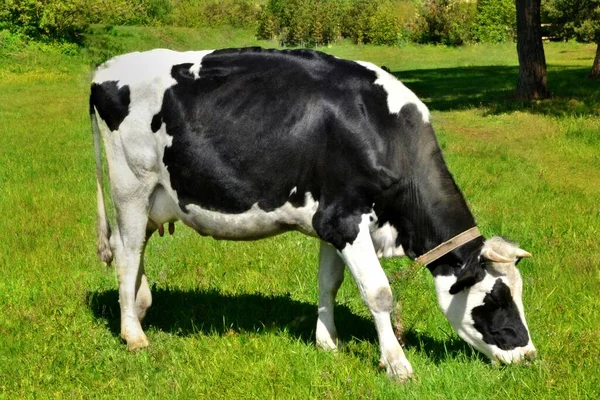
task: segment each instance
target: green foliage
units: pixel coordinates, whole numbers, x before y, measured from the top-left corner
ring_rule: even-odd
[[[424,43],[438,43],[450,45],[458,45],[472,41],[472,35],[471,28],[475,22],[477,11],[475,3],[456,0],[427,0],[423,5],[421,12],[413,30],[413,36],[417,42]]]
[[[596,19],[587,19],[583,21],[577,26],[574,29],[575,34],[577,39],[582,42],[600,42],[600,20]]]
[[[169,0],[147,0],[142,3],[144,11],[143,13],[146,18],[145,25],[167,25],[172,22],[173,2]]]
[[[600,0],[544,0],[542,3],[542,17],[544,21],[552,24],[552,28],[551,32],[554,37],[564,40],[574,39],[584,42],[593,42],[600,43]]]
[[[212,26],[218,26],[227,25],[235,27],[248,27],[255,24],[260,9],[255,3],[250,0],[229,0],[221,1],[215,0],[206,3],[202,12],[203,18],[207,25]]]
[[[269,0],[263,8],[259,18],[259,22],[257,30],[257,37],[261,39],[271,39],[276,38],[284,45],[300,45],[307,46],[324,44],[334,42],[340,36],[341,15],[345,0],[328,0],[324,1],[312,0]]]
[[[214,0],[181,0],[173,4],[171,20],[171,24],[175,26],[188,27],[224,26],[243,27],[250,27],[256,24],[260,8],[251,0],[226,0],[222,1]]]
[[[122,25],[142,25],[153,26],[170,25],[191,27],[216,26],[250,27],[256,23],[260,9],[252,0],[182,0],[173,2],[168,0],[7,0],[0,5],[0,29],[7,29],[14,33],[22,34],[30,38],[51,41],[67,41],[79,43],[89,24]]]
[[[475,24],[473,28],[473,39],[481,42],[498,43],[513,41],[516,37],[516,9],[514,0],[477,0],[477,14]]]
[[[396,44],[401,31],[400,28],[400,23],[394,12],[394,4],[390,1],[382,1],[378,2],[369,0],[356,0],[348,9],[344,16],[344,24],[343,31],[347,37],[351,37],[355,43],[367,43],[391,45]]]
[[[395,12],[394,3],[390,0],[375,1],[369,0],[269,0],[265,6],[259,18],[257,36],[262,39],[278,38],[282,45],[299,45],[308,46],[332,43],[343,37],[350,38],[356,43],[395,44],[401,32],[399,20]]]
[[[232,27],[255,28],[258,39],[278,40],[282,45],[305,46],[326,45],[346,37],[359,44],[397,45],[411,39],[418,42],[457,45],[470,41],[497,42],[509,41],[514,37],[515,11],[513,0],[481,0],[474,2],[455,0],[335,0],[267,0],[258,3],[253,0],[6,0],[0,6],[0,28],[38,40],[80,43],[83,34],[90,24],[194,27]],[[585,21],[574,26],[566,25],[572,34],[587,41],[596,34],[596,23]],[[419,18],[414,22],[415,10],[419,10]],[[558,4],[569,0],[549,0]]]
[[[593,42],[600,43],[600,0],[544,0],[542,3],[542,17],[544,21],[552,24],[552,35],[557,38],[564,40],[575,39],[584,42]]]
[[[166,0],[138,0],[134,1],[122,0],[8,0],[0,6],[0,27],[36,40],[80,43],[86,30],[90,24],[99,23],[111,25],[156,24],[167,23],[170,10],[170,2]]]
[[[0,7],[0,28],[7,29],[14,33],[21,34],[31,38],[42,39],[52,39],[62,41],[78,41],[89,23],[89,13],[87,0],[6,0]]]
[[[4,57],[9,58],[15,53],[21,50],[25,46],[26,42],[26,38],[21,34],[16,33],[12,33],[7,30],[0,30],[0,57]]]
[[[142,25],[150,23],[160,24],[160,21],[149,16],[148,12],[159,13],[157,2],[161,0],[88,0],[88,4],[90,8],[90,23],[113,25]]]

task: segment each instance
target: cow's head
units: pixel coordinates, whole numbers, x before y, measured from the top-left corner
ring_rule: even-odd
[[[494,237],[485,242],[480,253],[473,256],[460,271],[457,275],[436,275],[436,287],[440,307],[460,337],[493,360],[505,363],[514,363],[526,359],[534,359],[536,351],[531,339],[525,318],[522,300],[522,278],[516,265],[521,259],[532,255],[499,237]]]

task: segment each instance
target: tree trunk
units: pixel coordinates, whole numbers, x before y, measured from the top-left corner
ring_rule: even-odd
[[[522,99],[540,99],[548,97],[546,65],[545,57],[541,34],[541,29],[540,6],[541,0],[516,0],[517,16],[517,49],[519,61],[519,75],[516,96]]]
[[[588,78],[593,79],[600,79],[600,41],[597,46],[596,54],[592,69],[588,75]]]

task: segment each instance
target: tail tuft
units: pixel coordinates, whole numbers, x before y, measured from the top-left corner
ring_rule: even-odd
[[[110,227],[107,220],[103,221],[101,219],[98,215],[97,228],[97,253],[101,261],[109,265],[112,263],[113,257],[112,251],[110,245],[110,236],[111,232]]]

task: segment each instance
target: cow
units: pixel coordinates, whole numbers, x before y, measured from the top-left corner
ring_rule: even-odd
[[[294,230],[320,239],[316,346],[330,351],[338,348],[334,311],[335,297],[347,265],[374,320],[379,340],[381,361],[389,376],[404,381],[414,373],[393,331],[390,316],[394,302],[389,282],[379,262],[380,257],[406,256],[427,266],[434,279],[440,308],[460,337],[495,362],[514,363],[535,358],[536,351],[527,328],[522,300],[522,278],[515,264],[531,254],[500,237],[485,239],[445,163],[432,127],[428,108],[394,76],[369,62],[344,60],[312,50],[238,49],[178,52],[162,49],[120,55],[97,68],[91,85],[90,106],[97,170],[98,255],[108,265],[114,258],[119,286],[121,336],[130,350],[149,346],[140,324],[153,300],[143,266],[144,249],[153,232],[164,233],[163,224],[180,221],[205,236],[230,240],[255,240]],[[103,196],[101,142],[105,149],[116,222],[111,233]]]

